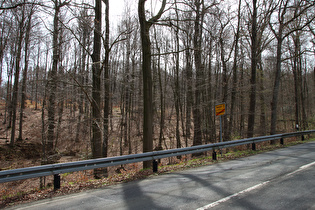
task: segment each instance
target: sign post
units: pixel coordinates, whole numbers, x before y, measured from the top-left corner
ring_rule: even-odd
[[[225,103],[223,103],[215,105],[215,115],[220,117],[220,142],[222,142],[222,121],[221,116],[225,114],[226,107]]]

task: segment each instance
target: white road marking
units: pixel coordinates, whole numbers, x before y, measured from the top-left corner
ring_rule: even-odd
[[[271,181],[266,181],[261,183],[246,189],[239,192],[226,197],[214,202],[199,208],[196,210],[203,210],[208,209],[214,207],[231,199],[244,193],[249,192],[263,186],[264,185],[268,184]]]
[[[221,199],[214,202],[206,205],[197,209],[198,210],[204,210],[209,209],[227,201],[242,194],[246,193],[259,188],[269,183],[272,180],[270,180],[258,184],[236,193]],[[289,176],[299,172],[308,168],[314,165],[315,165],[315,162],[313,162],[308,164],[307,164],[300,167],[296,170],[290,173],[285,175],[285,176]]]
[[[315,165],[315,160],[314,162],[301,166],[300,168],[288,174],[286,174],[286,176],[290,176],[301,171],[306,169],[314,165]]]

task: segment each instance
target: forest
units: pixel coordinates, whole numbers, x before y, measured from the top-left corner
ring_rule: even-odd
[[[124,155],[219,142],[219,117],[215,117],[214,106],[225,102],[226,108],[225,115],[221,116],[223,132],[223,141],[302,130],[314,129],[315,121],[315,2],[310,0],[149,0],[128,1],[90,0],[0,0],[0,105],[1,123],[0,138],[10,149],[20,142],[37,142],[40,146],[37,152],[42,164],[58,162],[55,157],[67,151],[82,155],[85,159]],[[118,1],[122,6],[121,15],[110,15]],[[95,170],[94,177],[106,176],[107,170]],[[143,162],[143,168],[150,167],[151,162]]]

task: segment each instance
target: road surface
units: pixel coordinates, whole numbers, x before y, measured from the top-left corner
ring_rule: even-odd
[[[171,209],[286,209],[315,209],[315,142],[311,142],[253,156],[216,164],[153,177],[142,180],[105,187],[101,189],[87,191],[80,193],[49,199],[17,206],[10,209],[30,209],[34,210],[53,209],[68,209],[79,210],[87,209],[91,210],[98,209]]]

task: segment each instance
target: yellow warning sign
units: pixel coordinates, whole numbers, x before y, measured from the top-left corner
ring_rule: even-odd
[[[226,114],[225,113],[225,103],[221,104],[215,105],[215,115],[218,116]]]

